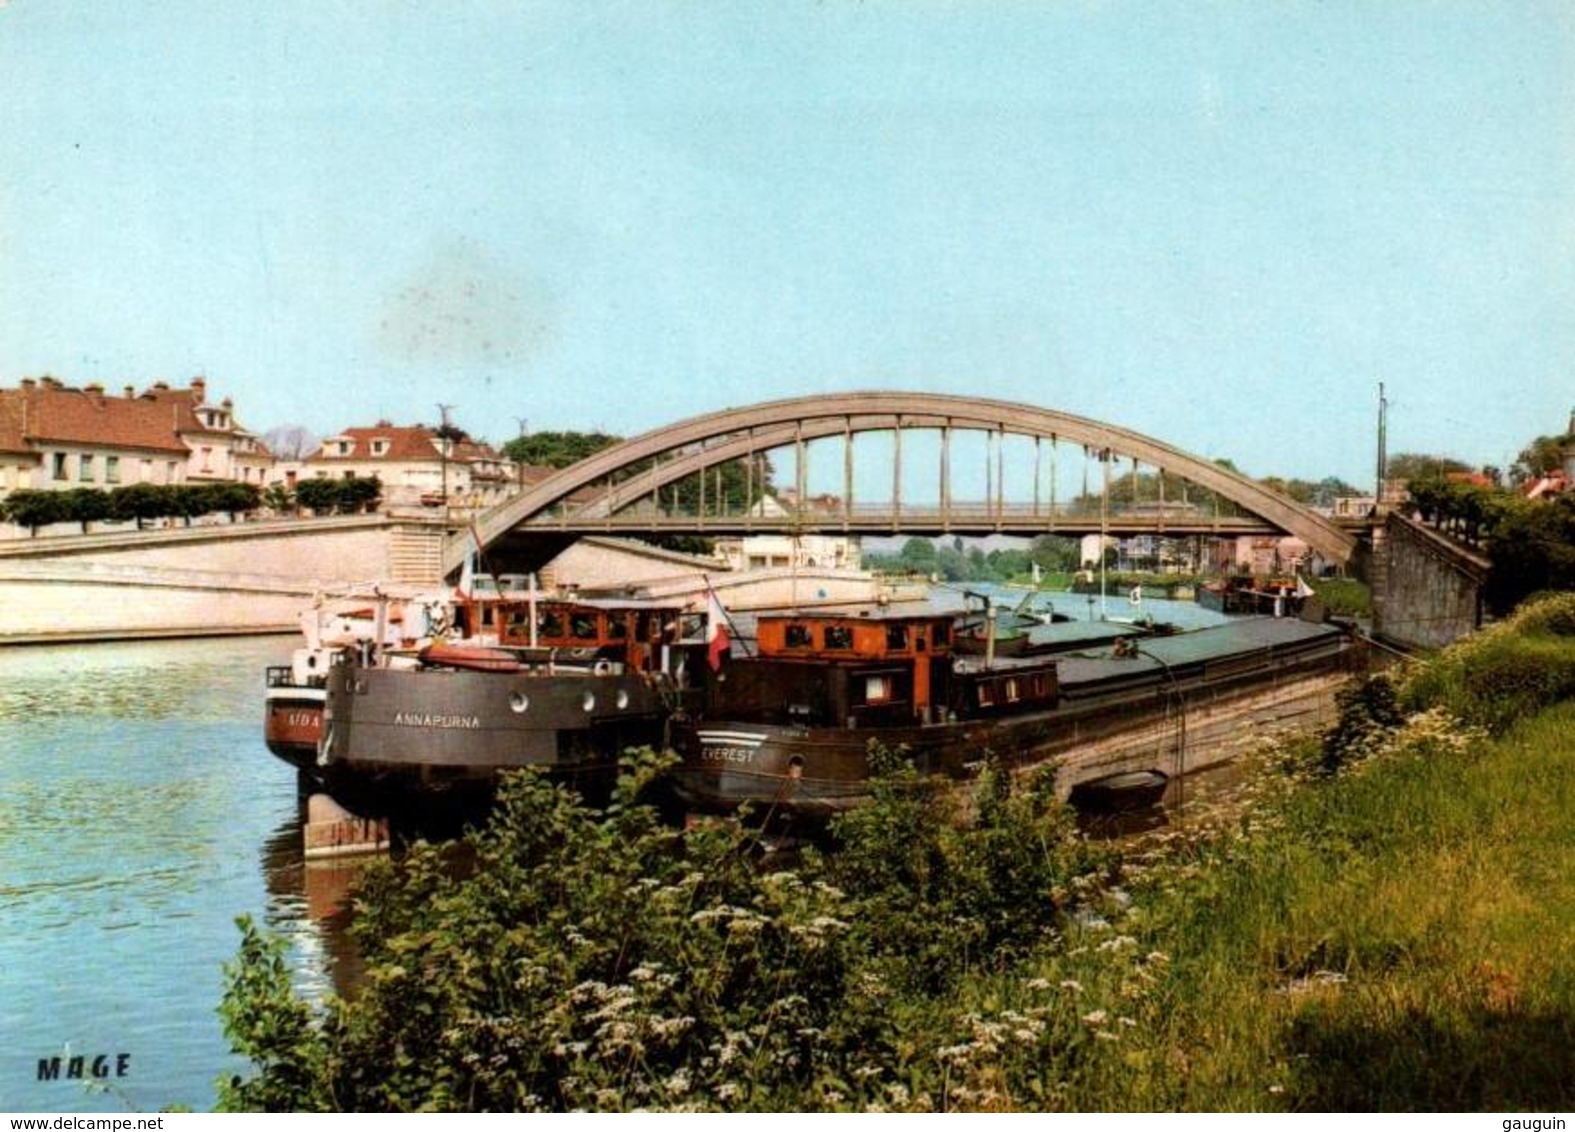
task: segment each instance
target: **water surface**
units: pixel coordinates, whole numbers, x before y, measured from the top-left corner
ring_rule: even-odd
[[[288,936],[299,984],[317,994],[327,988],[339,942],[310,917],[300,855],[295,772],[269,754],[261,739],[262,668],[288,659],[291,637],[0,648],[0,1110],[79,1111],[213,1106],[215,1078],[243,1067],[228,1051],[216,1011],[222,992],[222,967],[237,951],[236,917],[244,912]],[[94,1085],[65,1079],[69,1056],[127,1055],[127,1075]],[[61,1080],[38,1081],[38,1061],[62,1056]]]

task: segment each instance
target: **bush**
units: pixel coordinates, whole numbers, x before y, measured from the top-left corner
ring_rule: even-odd
[[[1562,699],[1575,697],[1575,594],[1557,594],[1526,602],[1512,618],[1447,648],[1406,682],[1401,701],[1410,711],[1439,705],[1466,722],[1500,734],[1520,716],[1528,715]]]
[[[976,1028],[978,1014],[951,996],[964,976],[986,974],[1032,945],[1051,945],[1059,900],[1095,859],[1073,838],[1045,780],[1020,793],[1003,773],[982,784],[976,825],[959,828],[957,799],[892,758],[872,803],[837,823],[838,853],[806,851],[794,867],[773,869],[754,852],[754,834],[736,823],[670,829],[642,799],[666,763],[647,751],[627,763],[607,809],[599,813],[534,773],[508,779],[489,827],[470,841],[475,863],[460,877],[438,850],[418,845],[400,862],[373,865],[360,888],[355,933],[367,972],[354,1002],[333,1000],[311,1025],[281,988],[274,953],[248,936],[230,974],[223,1012],[234,1047],[255,1062],[258,1075],[223,1087],[226,1107],[376,1110],[815,1109],[907,1102],[945,1104],[951,1065],[935,1054]],[[1036,1052],[1024,1072],[1044,1069]]]

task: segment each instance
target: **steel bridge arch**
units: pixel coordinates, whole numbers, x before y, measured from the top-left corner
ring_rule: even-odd
[[[621,442],[556,473],[526,491],[481,515],[476,526],[483,547],[620,471],[672,454],[672,458],[610,488],[586,504],[586,515],[607,515],[663,486],[715,465],[796,442],[865,432],[948,428],[1071,441],[1133,459],[1213,491],[1274,527],[1299,538],[1330,562],[1345,564],[1355,551],[1356,539],[1327,518],[1245,476],[1147,435],[1092,419],[1020,403],[945,394],[871,391],[783,399],[691,417]],[[472,542],[468,535],[447,538],[442,566],[446,575],[459,569]]]

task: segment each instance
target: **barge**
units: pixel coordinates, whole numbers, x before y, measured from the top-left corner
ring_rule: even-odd
[[[1346,668],[1355,656],[1355,640],[1341,627],[1288,619],[1249,618],[1214,628],[1142,641],[1122,636],[1107,648],[1076,653],[998,658],[958,655],[949,616],[876,610],[760,616],[755,656],[733,660],[707,683],[695,712],[675,719],[671,734],[681,761],[674,774],[674,790],[689,810],[727,813],[747,803],[765,810],[823,820],[868,798],[871,743],[903,751],[920,771],[966,779],[989,758],[1016,769],[1059,758],[1058,793],[1067,798],[1079,782],[1129,773],[1142,775],[1149,795],[1175,770],[1195,769],[1180,752],[1161,745],[1122,766],[1078,762],[1077,752],[1099,740],[1184,716],[1190,704]]]
[[[661,744],[684,654],[676,646],[682,609],[641,601],[530,600],[493,597],[454,603],[447,635],[407,645],[378,647],[366,642],[334,650],[316,688],[316,669],[270,689],[270,750],[305,770],[315,785],[358,812],[399,817],[487,800],[501,770],[535,767],[588,789],[611,776],[619,752],[630,746]],[[293,710],[307,716],[313,703],[321,703],[317,724],[303,722],[293,734],[276,723]]]

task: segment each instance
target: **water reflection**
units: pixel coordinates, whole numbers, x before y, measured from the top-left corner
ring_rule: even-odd
[[[352,889],[366,863],[365,859],[337,859],[307,862],[303,857],[301,825],[305,817],[304,798],[291,818],[282,823],[262,847],[261,863],[270,898],[267,919],[268,927],[290,939],[294,950],[313,958],[313,962],[297,966],[296,986],[310,999],[320,1001],[329,993],[349,997],[362,980],[363,964],[349,932],[353,914]]]

